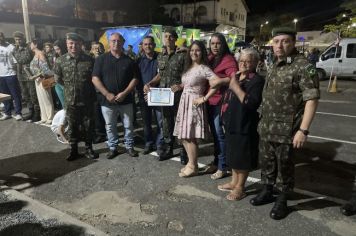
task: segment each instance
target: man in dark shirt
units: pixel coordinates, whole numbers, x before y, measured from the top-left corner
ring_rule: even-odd
[[[108,138],[108,145],[110,150],[106,158],[111,159],[118,155],[117,147],[119,142],[118,138],[117,123],[118,114],[121,117],[125,131],[124,141],[127,152],[132,157],[138,156],[138,153],[134,150],[133,125],[133,104],[134,100],[132,93],[138,82],[138,71],[137,67],[132,59],[125,55],[122,49],[125,41],[121,34],[117,33],[113,33],[109,40],[110,52],[103,54],[96,59],[92,76],[92,80],[95,86],[100,92],[99,100],[106,125],[106,130]]]
[[[158,63],[157,60],[157,54],[154,50],[155,46],[154,38],[151,36],[146,36],[143,40],[142,46],[144,52],[142,56],[138,59],[138,64],[140,71],[140,79],[138,89],[139,102],[143,119],[144,125],[144,130],[145,148],[142,154],[148,154],[156,148],[158,153],[162,153],[162,146],[164,141],[162,133],[162,115],[159,107],[151,107],[147,105],[147,102],[144,97],[143,85],[149,83],[157,74]],[[157,124],[156,141],[155,146],[154,143],[153,134],[151,125],[152,121],[152,113],[156,114],[155,115]]]

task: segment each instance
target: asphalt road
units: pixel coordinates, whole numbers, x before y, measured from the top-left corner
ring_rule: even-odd
[[[124,154],[112,160],[104,158],[107,151],[105,144],[94,145],[101,154],[97,161],[82,159],[68,163],[64,159],[68,152],[67,146],[58,143],[48,127],[11,120],[0,122],[0,179],[4,180],[6,185],[53,208],[57,209],[112,235],[356,235],[356,216],[346,217],[339,213],[339,207],[349,196],[356,177],[356,81],[346,81],[338,80],[339,93],[333,94],[325,92],[328,81],[321,81],[322,96],[306,147],[295,156],[296,170],[296,192],[289,204],[291,212],[285,220],[275,221],[268,217],[272,204],[254,208],[248,203],[259,188],[260,171],[251,172],[247,184],[248,196],[237,203],[225,200],[226,192],[219,192],[216,187],[228,179],[213,181],[207,174],[187,179],[182,179],[177,176],[182,165],[173,160],[158,163],[153,155],[140,155],[137,159]],[[212,160],[213,146],[208,143],[201,146],[199,162],[205,165]],[[137,146],[142,148],[142,129],[137,129]]]

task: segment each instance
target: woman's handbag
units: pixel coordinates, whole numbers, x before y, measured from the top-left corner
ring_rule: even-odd
[[[55,86],[56,82],[54,78],[54,76],[50,76],[52,77],[49,77],[45,79],[44,79],[41,81],[42,85],[43,88],[46,89],[50,89],[50,88]]]

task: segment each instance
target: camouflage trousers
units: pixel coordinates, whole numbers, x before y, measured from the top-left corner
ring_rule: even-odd
[[[181,92],[177,92],[174,97],[174,105],[172,106],[163,107],[161,108],[162,116],[162,128],[164,141],[166,148],[167,146],[171,148],[172,148],[174,144],[175,139],[173,135],[175,123],[175,118],[177,115],[178,108],[181,95]]]
[[[294,164],[292,160],[293,148],[291,144],[277,143],[264,140],[260,140],[259,146],[260,158],[261,173],[262,183],[265,184],[277,185],[278,188],[283,191],[289,191],[293,190],[294,186]]]
[[[20,86],[22,95],[22,99],[23,101],[30,110],[32,112],[33,110],[36,114],[40,115],[40,109],[37,95],[34,81],[24,80],[20,80]]]
[[[68,124],[68,138],[70,144],[75,144],[81,141],[85,141],[86,145],[91,145],[92,143],[94,131],[94,106],[85,106],[67,105],[66,117]]]

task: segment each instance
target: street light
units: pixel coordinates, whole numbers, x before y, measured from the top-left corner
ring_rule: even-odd
[[[270,21],[266,21],[265,24],[267,25],[269,22]]]
[[[295,18],[293,21],[294,22],[294,26],[295,30],[297,29],[296,25],[298,21],[299,20]]]

